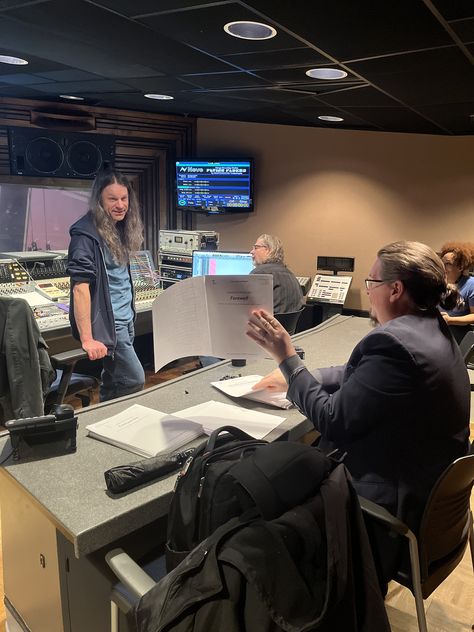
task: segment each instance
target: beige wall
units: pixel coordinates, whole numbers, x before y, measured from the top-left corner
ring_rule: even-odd
[[[247,215],[212,217],[198,216],[196,228],[220,232],[220,249],[248,250],[258,235],[264,232],[274,233],[284,241],[287,264],[298,275],[314,276],[316,256],[353,256],[356,260],[354,279],[345,307],[367,309],[367,300],[362,287],[377,250],[383,244],[400,239],[422,240],[436,249],[446,240],[456,239],[474,241],[474,137],[449,137],[336,130],[198,119],[197,154],[204,156],[250,156],[255,158],[255,213]]]

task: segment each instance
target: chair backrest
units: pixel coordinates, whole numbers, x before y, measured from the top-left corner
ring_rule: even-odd
[[[286,330],[291,336],[295,333],[298,321],[303,311],[302,307],[299,311],[283,313],[278,314],[274,314],[274,316]]]
[[[466,365],[469,365],[474,358],[474,331],[468,331],[465,335],[460,344],[460,350]]]
[[[470,510],[470,499],[471,491],[474,481],[474,455],[469,455],[456,460],[445,470],[436,483],[431,493],[424,511],[418,538],[423,595],[425,599],[450,573],[457,565],[461,559],[468,542],[472,518]]]

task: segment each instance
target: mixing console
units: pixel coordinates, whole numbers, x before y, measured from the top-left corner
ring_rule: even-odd
[[[25,295],[34,291],[34,287],[30,284],[25,282],[9,282],[5,283],[0,283],[0,297],[8,297]]]
[[[151,308],[154,301],[164,290],[159,288],[153,287],[137,287],[137,284],[134,284],[135,294],[135,304],[137,311],[141,312]]]
[[[66,327],[69,328],[69,309],[67,305],[58,303],[55,304],[43,305],[33,308],[33,313],[39,327],[40,331],[57,329]]]
[[[52,278],[48,280],[38,281],[35,283],[36,287],[41,294],[54,301],[56,300],[69,302],[70,282],[69,277],[62,277],[58,278]]]

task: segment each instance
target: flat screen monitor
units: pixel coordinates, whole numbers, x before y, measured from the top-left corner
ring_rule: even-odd
[[[176,207],[181,210],[213,214],[248,212],[253,211],[253,161],[249,159],[181,159],[176,162]]]
[[[254,266],[250,253],[222,251],[193,251],[192,272],[192,276],[213,275],[245,275],[250,273]]]

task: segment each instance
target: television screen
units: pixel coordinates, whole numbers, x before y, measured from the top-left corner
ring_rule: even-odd
[[[236,159],[232,160],[220,159],[185,159],[176,161],[176,205],[178,209],[213,214],[232,212],[248,212],[253,211],[253,164],[251,159]]]
[[[249,253],[237,252],[213,251],[193,251],[192,260],[192,276],[213,275],[244,275],[250,273],[254,266],[252,258]]]

